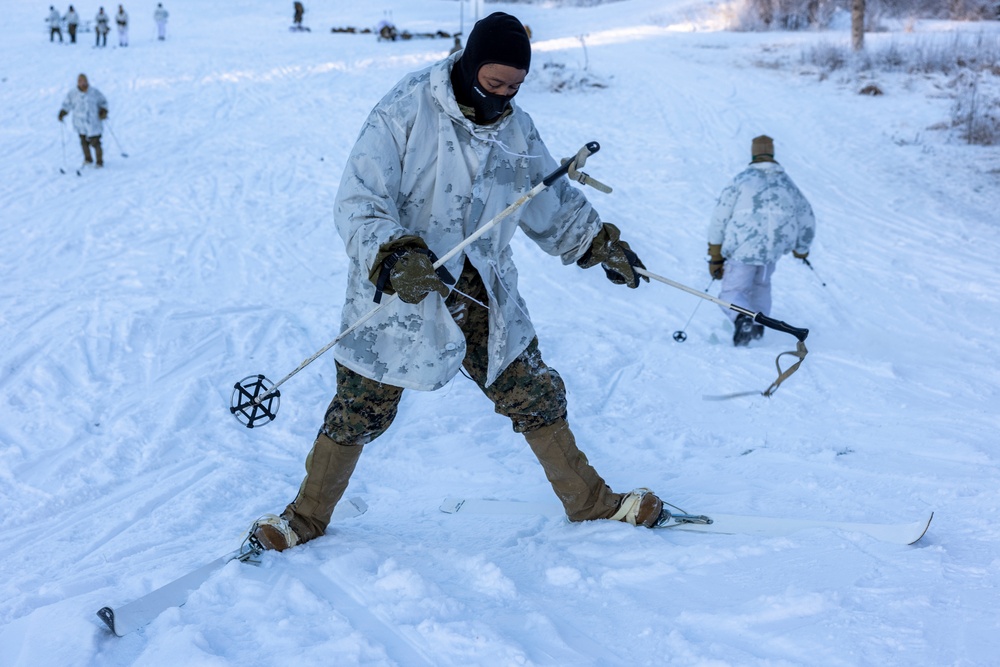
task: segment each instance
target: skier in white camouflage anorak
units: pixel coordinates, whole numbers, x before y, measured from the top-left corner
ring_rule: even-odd
[[[65,98],[58,115],[59,122],[63,122],[64,117],[72,112],[74,128],[79,136],[85,164],[93,164],[96,157],[96,167],[103,167],[103,155],[101,141],[103,122],[108,116],[108,103],[104,95],[97,89],[89,85],[86,75],[81,73],[78,77],[77,87],[71,90]],[[91,155],[91,148],[94,148],[94,156]]]
[[[115,17],[120,47],[127,47],[129,43],[129,38],[128,34],[129,26],[129,18],[127,12],[124,10],[123,5],[118,5],[118,12]]]
[[[157,28],[157,38],[161,41],[165,40],[166,25],[169,15],[168,11],[163,7],[162,3],[158,3],[156,10],[154,12],[154,18]]]
[[[50,42],[54,41],[55,36],[58,36],[61,44],[63,41],[61,27],[63,19],[59,12],[55,8],[54,6],[50,6],[50,12],[48,17],[46,20],[50,28]]]
[[[612,519],[652,528],[661,515],[662,501],[645,487],[625,494],[612,491],[577,446],[567,420],[566,389],[558,373],[544,363],[525,303],[519,294],[510,240],[519,230],[550,255],[586,268],[601,264],[611,282],[638,287],[642,264],[613,225],[603,222],[581,191],[564,179],[558,180],[443,265],[457,281],[452,289],[433,268],[434,257],[445,254],[525,194],[558,166],[543,142],[530,116],[512,101],[529,70],[531,46],[523,25],[514,17],[498,11],[475,24],[465,49],[403,79],[379,102],[367,118],[349,158],[335,201],[334,220],[350,259],[342,326],[345,330],[373,308],[378,291],[400,297],[335,346],[337,390],[306,462],[306,476],[295,499],[280,516],[268,515],[256,522],[251,536],[265,548],[281,550],[323,535],[364,448],[390,427],[405,389],[434,390],[446,384],[463,368],[517,432],[523,434],[571,520]]]
[[[751,164],[722,191],[713,213],[708,229],[709,270],[712,277],[723,281],[718,299],[769,316],[771,308],[771,279],[778,259],[790,251],[798,259],[806,260],[815,232],[815,218],[810,204],[779,163],[775,161],[773,139],[762,134],[751,141]],[[733,345],[742,346],[763,335],[764,327],[753,323],[750,316],[722,307],[734,325]]]

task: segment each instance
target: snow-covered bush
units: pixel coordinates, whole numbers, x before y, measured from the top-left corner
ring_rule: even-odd
[[[799,30],[807,28],[844,28],[845,19],[849,28],[851,0],[733,0],[724,11],[727,16],[730,29],[742,31],[781,30]],[[883,20],[890,18],[934,18],[958,20],[1000,19],[1000,0],[867,0],[865,15],[866,31],[877,32]]]
[[[895,72],[952,74],[965,70],[1000,72],[1000,35],[994,34],[956,32],[945,40],[937,36],[903,41],[894,39],[879,45],[870,45],[862,52],[853,52],[848,44],[818,43],[802,51],[802,63],[817,67],[827,73],[849,67],[859,71],[890,71]]]
[[[593,88],[603,89],[610,86],[609,80],[588,70],[570,67],[563,63],[549,61],[542,65],[538,82],[552,92],[565,92],[585,90]]]
[[[975,145],[1000,145],[1000,34],[974,34],[957,32],[949,37],[935,36],[901,40],[893,39],[880,45],[871,46],[860,52],[853,52],[847,44],[837,45],[821,42],[802,51],[802,63],[819,69],[821,79],[836,71],[863,73],[890,72],[949,77],[944,86],[954,91],[950,122],[941,126],[955,128],[963,139]]]
[[[998,76],[993,76],[994,81],[983,80],[991,74],[968,69],[959,73],[952,82],[956,90],[955,100],[952,107],[952,126],[956,128],[968,143],[980,145],[993,145],[1000,144],[1000,90],[1000,86],[994,85],[991,92],[988,87],[989,83],[997,84]]]

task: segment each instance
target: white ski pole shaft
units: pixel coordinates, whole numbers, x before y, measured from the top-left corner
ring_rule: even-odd
[[[760,312],[755,312],[722,300],[711,295],[640,268],[635,267],[635,271],[639,274],[671,286],[703,299],[710,301],[730,310],[750,316],[754,322],[775,330],[790,334],[800,341],[804,342],[809,333],[809,329],[793,327],[784,322],[769,317]]]
[[[580,160],[580,167],[587,157],[597,152],[601,148],[597,142],[590,142],[572,159],[565,162],[521,197],[433,263],[433,267],[437,269],[485,234],[523,205],[549,187]],[[253,403],[258,405],[277,390],[281,385],[321,356],[348,335],[363,325],[399,296],[394,293],[343,331],[333,340],[313,355],[305,360],[295,369],[276,383],[267,391],[254,399]]]
[[[61,120],[60,123],[60,133],[62,152],[62,161],[63,165],[60,169],[60,173],[66,174],[65,168],[67,163],[66,158],[65,126]]]
[[[110,133],[114,141],[120,152],[121,156],[127,158],[129,154],[125,152],[120,143],[113,129],[109,120],[105,119],[104,122],[107,126]]]

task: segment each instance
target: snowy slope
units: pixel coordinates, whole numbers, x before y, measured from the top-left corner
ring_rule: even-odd
[[[306,6],[311,33],[290,33],[291,3],[171,1],[167,42],[154,40],[153,3],[132,7],[132,46],[121,49],[48,44],[41,7],[21,2],[4,9],[10,33],[0,45],[0,220],[0,528],[0,663],[20,666],[109,665],[989,665],[1000,655],[998,372],[998,149],[967,147],[927,127],[946,119],[950,102],[928,78],[885,76],[883,98],[857,96],[850,82],[819,79],[801,67],[757,67],[779,56],[794,64],[803,46],[847,34],[721,33],[708,0],[629,0],[589,8],[489,4],[519,15],[534,32],[535,61],[518,101],[534,118],[553,153],[568,156],[589,140],[603,144],[586,171],[616,188],[612,195],[587,192],[604,218],[616,223],[651,271],[703,289],[705,228],[716,195],[747,160],[750,139],[763,131],[775,137],[779,159],[812,202],[819,221],[812,271],[786,258],[776,272],[774,317],[811,329],[806,363],[773,397],[706,401],[703,396],[766,388],[775,375],[774,358],[795,340],[772,332],[749,349],[732,349],[729,325],[717,307],[658,283],[631,292],[545,255],[521,236],[514,243],[522,286],[545,356],[570,387],[570,420],[590,460],[618,491],[647,485],[686,510],[893,523],[937,512],[929,534],[915,548],[889,545],[852,533],[815,529],[780,538],[650,532],[610,523],[574,525],[552,518],[448,516],[436,509],[446,495],[551,501],[547,482],[524,442],[462,376],[436,393],[408,392],[392,430],[366,450],[349,490],[371,507],[300,551],[268,556],[260,569],[232,563],[177,608],[127,638],[110,637],[93,612],[127,602],[236,547],[253,518],[285,507],[301,482],[302,464],[333,390],[333,358],[322,358],[283,387],[280,416],[267,428],[246,430],[228,414],[230,388],[247,374],[281,378],[336,335],[347,262],[330,213],[343,162],[370,107],[400,76],[445,56],[450,39],[380,43],[370,36],[330,34],[330,26],[373,25],[390,9],[397,25],[415,32],[459,29],[459,3],[445,0],[356,3],[332,0]],[[115,138],[105,135],[107,168],[75,176],[79,150],[68,122],[61,136],[55,113],[80,71],[109,98]],[[609,87],[552,93],[550,61],[601,78]],[[701,302],[682,345],[671,340]]]

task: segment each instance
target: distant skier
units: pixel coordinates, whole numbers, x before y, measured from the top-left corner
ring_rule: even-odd
[[[169,15],[168,11],[163,7],[162,3],[158,3],[156,10],[154,12],[154,17],[157,27],[158,40],[162,41],[165,40],[165,36],[166,26]]]
[[[110,30],[110,20],[108,16],[104,11],[103,7],[100,7],[98,13],[95,17],[95,35],[96,41],[95,46],[100,47],[106,47],[107,35]]]
[[[519,230],[550,255],[585,268],[601,265],[609,280],[635,289],[640,283],[639,260],[614,225],[602,221],[585,196],[566,179],[557,180],[483,238],[469,246],[445,265],[458,282],[452,291],[432,267],[434,253],[442,255],[524,195],[557,167],[529,115],[512,102],[529,70],[531,46],[522,24],[514,17],[498,11],[476,23],[463,50],[402,79],[371,111],[347,162],[334,206],[334,222],[343,239],[350,262],[341,325],[347,328],[369,311],[378,292],[399,295],[388,311],[343,340],[336,349],[336,392],[306,462],[307,473],[296,498],[280,516],[270,515],[256,522],[253,535],[265,548],[281,550],[323,535],[365,446],[380,437],[393,423],[405,388],[431,391],[442,387],[463,368],[500,413],[509,418],[514,431],[523,434],[571,521],[612,520],[650,527],[660,518],[663,503],[645,487],[623,494],[612,491],[578,447],[567,420],[566,389],[558,373],[543,361],[534,329],[518,287],[510,240]]]
[[[127,13],[124,9],[122,5],[119,5],[118,12],[115,17],[119,39],[119,47],[128,47],[128,28],[129,18]]]
[[[708,228],[709,271],[712,277],[723,280],[719,299],[768,316],[771,309],[771,279],[777,260],[790,250],[796,258],[806,259],[815,233],[815,218],[810,204],[774,158],[773,140],[765,134],[752,139],[751,150],[752,161],[720,195]],[[735,327],[733,342],[735,346],[744,346],[763,335],[765,327],[755,324],[750,316],[723,308]]]
[[[54,41],[55,36],[58,36],[61,44],[63,42],[63,38],[61,28],[62,18],[58,11],[54,6],[50,6],[50,13],[47,19],[47,21],[50,27],[50,43]]]
[[[76,36],[79,23],[79,16],[72,5],[69,5],[68,10],[64,18],[70,38],[70,43],[76,43]]]
[[[106,98],[98,89],[90,87],[86,75],[81,73],[78,77],[77,87],[68,93],[58,114],[58,119],[61,123],[66,115],[72,112],[74,128],[79,136],[85,164],[92,164],[96,157],[96,167],[103,167],[103,155],[101,141],[103,122],[108,116],[108,104]],[[95,150],[91,157],[91,148]]]

